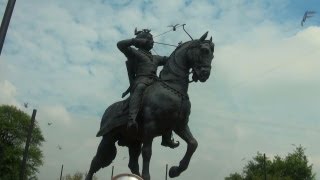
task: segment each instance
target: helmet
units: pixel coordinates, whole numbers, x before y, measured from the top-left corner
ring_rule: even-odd
[[[136,38],[141,38],[151,40],[153,40],[153,37],[151,33],[149,32],[152,31],[148,29],[144,29],[141,31],[137,31],[137,29],[135,29],[135,32]]]
[[[136,38],[147,39],[149,43],[148,44],[144,46],[141,46],[138,48],[143,49],[148,51],[152,49],[154,44],[153,39],[153,37],[151,33],[149,32],[152,31],[148,29],[144,29],[140,31],[139,30],[138,32],[136,27],[135,32]]]

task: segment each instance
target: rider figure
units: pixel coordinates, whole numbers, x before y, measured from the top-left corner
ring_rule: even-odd
[[[155,81],[157,77],[157,66],[163,66],[167,62],[168,58],[164,56],[152,55],[150,51],[153,47],[153,43],[154,44],[152,35],[148,29],[143,29],[142,31],[138,31],[135,29],[136,38],[134,38],[120,41],[116,44],[119,49],[128,59],[126,63],[129,77],[130,85],[129,89],[121,96],[124,97],[130,90],[129,111],[129,115],[128,128],[134,128],[138,129],[138,125],[136,121],[136,118],[139,111],[143,93],[144,93],[145,89]],[[162,135],[162,145],[172,148],[176,148],[179,144],[174,142],[172,138],[172,132]],[[130,47],[134,45],[137,49]]]

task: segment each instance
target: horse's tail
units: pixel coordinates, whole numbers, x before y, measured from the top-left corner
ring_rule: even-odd
[[[100,125],[100,129],[96,135],[97,137],[102,136],[109,132],[113,129],[122,125],[126,124],[128,120],[128,105],[129,99],[125,99],[125,100],[117,102],[109,106],[105,111],[102,117]]]

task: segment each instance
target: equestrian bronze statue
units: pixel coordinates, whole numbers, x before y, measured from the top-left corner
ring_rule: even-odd
[[[197,140],[193,136],[188,125],[189,117],[191,109],[191,105],[188,94],[189,82],[204,82],[209,78],[211,70],[211,66],[214,50],[214,44],[211,39],[206,40],[208,32],[200,37],[201,38],[182,43],[175,49],[169,57],[154,56],[149,52],[153,45],[152,38],[145,36],[133,39],[126,40],[118,42],[118,47],[127,57],[129,62],[132,57],[130,53],[137,53],[134,59],[140,63],[147,63],[149,69],[147,70],[148,74],[138,74],[145,66],[141,66],[134,62],[134,66],[129,65],[128,72],[129,75],[129,68],[134,72],[132,76],[132,81],[128,91],[131,94],[129,98],[115,103],[109,106],[103,115],[97,136],[102,138],[97,150],[96,154],[92,161],[86,180],[91,180],[94,173],[101,168],[109,166],[116,156],[116,148],[115,143],[117,142],[119,146],[127,146],[129,150],[129,162],[128,166],[132,173],[140,176],[145,180],[150,180],[149,164],[151,159],[153,139],[158,136],[163,136],[162,143],[166,146],[174,148],[177,144],[171,139],[172,130],[187,143],[187,150],[179,165],[171,167],[168,174],[171,178],[179,176],[182,172],[186,170],[193,154],[198,146]],[[159,78],[150,69],[153,71],[160,65],[164,65]],[[141,153],[143,158],[142,169],[141,175],[139,169],[138,159]],[[134,97],[134,93],[140,88],[139,84],[143,86],[141,91],[138,90],[138,95]],[[132,103],[131,97],[138,99],[138,102]],[[189,74],[192,74],[192,81],[189,80]],[[139,49],[135,49],[130,46],[136,46]],[[136,78],[148,78],[142,80]],[[129,114],[136,111],[136,114]],[[127,55],[125,51],[130,51]],[[144,31],[146,34],[151,32]]]

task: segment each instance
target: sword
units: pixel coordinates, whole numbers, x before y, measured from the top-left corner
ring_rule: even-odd
[[[122,95],[122,99],[123,98],[130,92],[133,82],[134,78],[133,75],[134,75],[132,67],[132,62],[128,60],[127,59],[126,64],[127,72],[130,85],[127,89]]]

